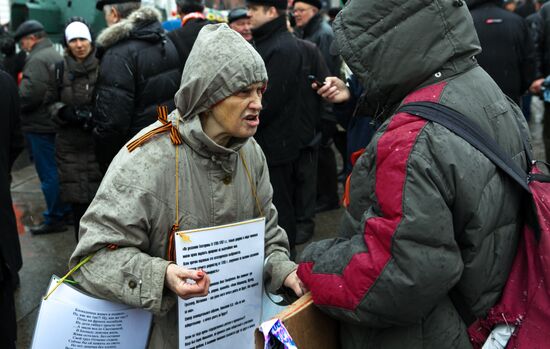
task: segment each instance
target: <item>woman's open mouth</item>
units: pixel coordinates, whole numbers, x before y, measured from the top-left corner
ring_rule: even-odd
[[[245,116],[244,120],[245,120],[249,127],[257,127],[259,124],[259,115],[257,114],[251,114],[246,116]]]

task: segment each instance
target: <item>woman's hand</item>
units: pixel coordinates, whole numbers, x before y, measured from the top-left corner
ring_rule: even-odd
[[[203,270],[191,270],[171,263],[166,270],[165,281],[165,286],[172,291],[182,299],[187,299],[195,297],[199,297],[208,295],[210,282],[209,276]],[[189,282],[189,280],[193,280],[194,282]]]
[[[346,102],[350,99],[351,95],[349,88],[346,86],[345,82],[340,79],[336,77],[327,77],[323,86],[319,86],[315,83],[312,84],[312,88],[315,89],[320,96],[329,102],[334,103],[341,103]]]
[[[301,297],[302,296],[308,291],[304,284],[301,281],[297,275],[297,271],[295,270],[286,277],[284,281],[284,286],[293,290],[297,297]]]

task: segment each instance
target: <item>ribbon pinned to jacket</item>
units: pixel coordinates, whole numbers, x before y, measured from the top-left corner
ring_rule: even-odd
[[[176,234],[177,231],[179,231],[179,224],[175,223],[171,228],[169,235],[169,239],[167,253],[167,257],[169,261],[176,262],[175,243],[174,238]]]
[[[127,145],[129,152],[133,151],[156,135],[166,132],[170,131],[170,139],[174,145],[181,145],[183,141],[179,132],[175,126],[173,125],[171,121],[168,121],[168,110],[167,106],[157,106],[158,119],[163,125],[160,126],[146,133],[140,137],[133,141]]]

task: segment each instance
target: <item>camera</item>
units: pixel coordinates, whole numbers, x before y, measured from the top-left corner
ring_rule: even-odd
[[[76,118],[76,122],[81,125],[84,130],[91,130],[93,127],[93,116],[92,109],[89,107],[76,107],[74,113]]]

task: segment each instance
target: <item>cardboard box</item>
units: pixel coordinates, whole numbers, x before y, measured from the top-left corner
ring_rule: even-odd
[[[314,304],[310,293],[308,293],[287,307],[276,316],[281,320],[299,349],[339,349],[339,327],[338,322],[321,312]],[[263,335],[257,328],[255,334],[255,349],[264,349],[264,340]]]

